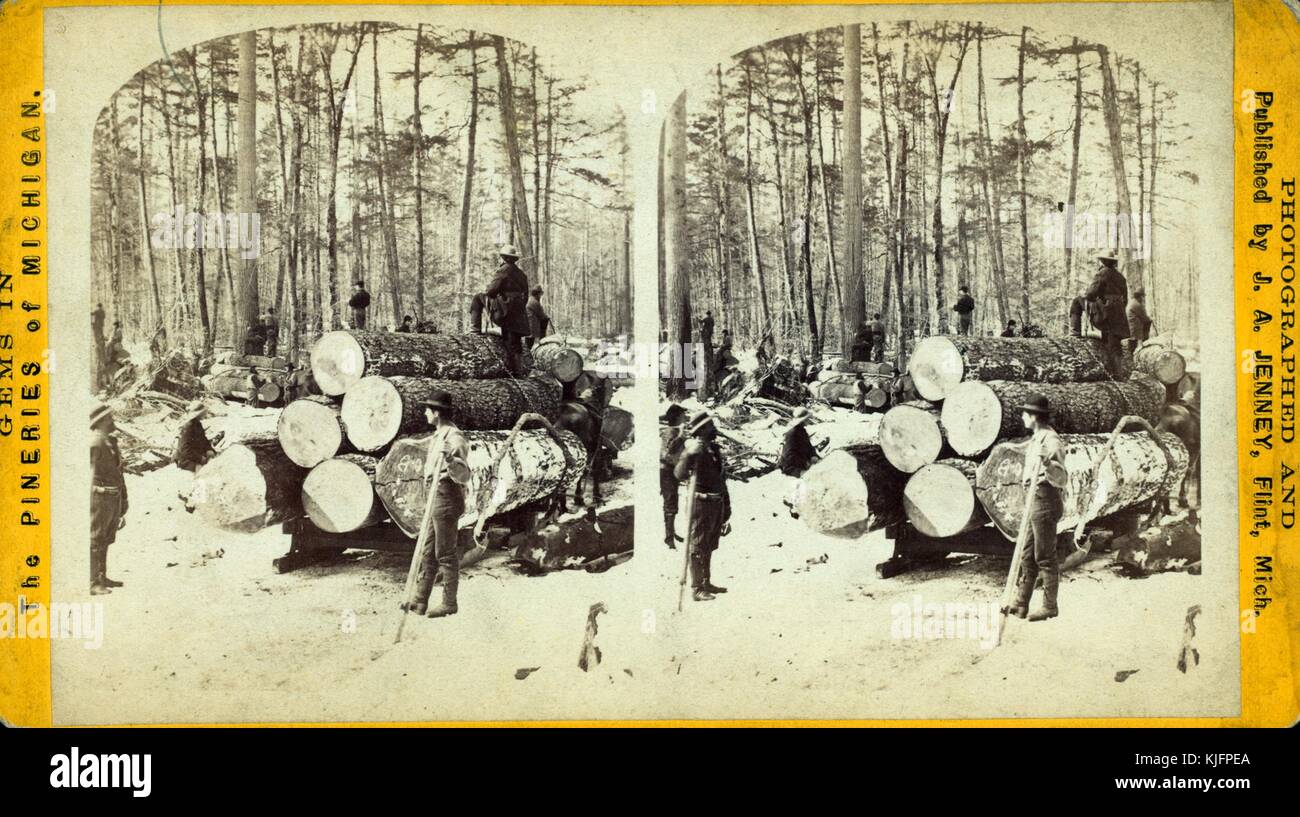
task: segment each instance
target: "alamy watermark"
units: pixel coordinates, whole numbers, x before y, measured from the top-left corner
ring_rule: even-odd
[[[64,639],[81,640],[85,649],[99,649],[103,642],[104,608],[101,602],[68,603],[54,602],[48,605],[29,601],[23,596],[19,596],[16,603],[0,602],[0,639]]]
[[[212,214],[189,211],[178,205],[174,210],[156,213],[151,219],[152,229],[150,235],[151,245],[158,249],[237,249],[242,259],[252,259],[260,256],[260,215],[256,213],[243,213],[231,212]]]
[[[1152,220],[1149,212],[1123,214],[1112,212],[1079,211],[1067,205],[1062,210],[1050,212],[1043,216],[1040,235],[1044,247],[1050,249],[1095,250],[1099,251],[1128,250],[1134,258],[1145,260],[1151,257]]]
[[[995,602],[962,602],[926,603],[921,595],[915,594],[910,605],[901,601],[890,607],[891,622],[890,635],[893,640],[919,640],[964,639],[977,641],[982,649],[992,649],[996,644],[1000,605]]]

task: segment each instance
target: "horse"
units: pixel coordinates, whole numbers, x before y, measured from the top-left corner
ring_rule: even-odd
[[[606,379],[585,372],[564,387],[564,400],[561,404],[556,428],[570,431],[581,441],[587,456],[587,468],[582,476],[590,476],[592,495],[591,513],[601,500],[600,481],[608,465],[609,453],[606,446],[602,445],[602,428],[605,410],[609,405],[610,387]],[[577,480],[574,491],[574,502],[577,507],[583,507],[583,477]],[[563,492],[557,496],[558,512],[567,510],[566,497]]]
[[[1201,454],[1200,435],[1201,417],[1192,398],[1166,404],[1162,410],[1156,431],[1172,433],[1185,445],[1189,456],[1187,475],[1180,486],[1179,500],[1182,505],[1190,508],[1189,493],[1193,495],[1196,505],[1200,506],[1200,493],[1201,487],[1200,476]],[[1165,511],[1170,511],[1167,497]]]

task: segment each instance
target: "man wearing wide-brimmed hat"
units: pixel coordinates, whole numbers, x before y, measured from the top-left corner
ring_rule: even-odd
[[[817,458],[817,451],[810,439],[806,426],[812,416],[806,407],[798,407],[792,412],[790,424],[784,436],[782,450],[776,467],[784,474],[796,477],[804,473]]]
[[[96,404],[90,412],[92,485],[90,560],[90,594],[97,595],[110,593],[112,587],[120,587],[123,583],[106,577],[107,548],[115,541],[117,531],[124,525],[128,506],[127,491],[122,469],[121,456],[114,434],[116,430],[111,409],[103,404]]]
[[[685,443],[686,437],[683,425],[689,413],[679,404],[673,402],[659,419],[665,425],[660,430],[661,449],[660,458],[660,487],[664,525],[664,541],[669,549],[676,549],[675,542],[680,540],[675,531],[675,517],[678,513],[679,499],[679,484],[674,472]]]
[[[1125,309],[1129,298],[1127,280],[1119,270],[1117,257],[1110,254],[1097,256],[1098,269],[1089,287],[1084,294],[1088,315],[1094,327],[1100,331],[1108,359],[1107,365],[1113,375],[1120,376],[1122,359],[1122,341],[1131,335]]]
[[[711,583],[711,561],[721,537],[728,534],[731,506],[723,466],[723,457],[716,440],[717,429],[708,411],[701,411],[693,415],[686,428],[689,438],[674,471],[678,481],[689,482],[692,475],[696,476],[696,486],[688,545],[690,552],[690,577],[694,601],[711,601],[718,594],[726,592],[726,588]]]
[[[526,307],[529,289],[528,276],[516,265],[521,255],[513,245],[505,245],[498,250],[502,262],[485,294],[491,318],[500,327],[510,369],[517,374],[522,374],[519,365],[522,338],[527,337],[530,332]]]
[[[194,472],[209,460],[215,452],[201,424],[208,412],[201,400],[193,400],[187,407],[173,452],[173,460],[179,469]]]
[[[432,548],[426,543],[413,597],[404,601],[402,608],[434,618],[452,615],[458,611],[457,597],[459,573],[458,521],[465,509],[465,488],[471,476],[467,461],[468,443],[464,435],[454,422],[454,408],[451,393],[435,388],[422,404],[427,422],[435,430],[430,438],[424,469],[426,490],[433,492],[431,523]],[[438,572],[442,578],[442,602],[432,608],[428,608],[429,597]]]
[[[1025,452],[1022,480],[1033,496],[1030,514],[1032,537],[1032,551],[1027,550],[1023,556],[1016,586],[1016,598],[1008,613],[1037,622],[1058,616],[1059,565],[1056,552],[1057,526],[1063,513],[1063,492],[1068,480],[1061,440],[1051,424],[1051,405],[1044,395],[1035,393],[1029,395],[1021,406],[1023,424],[1032,435]],[[1042,576],[1043,594],[1041,608],[1030,615],[1028,610],[1036,579]]]

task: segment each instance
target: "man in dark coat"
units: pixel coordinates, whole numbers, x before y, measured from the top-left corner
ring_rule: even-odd
[[[973,322],[973,312],[975,308],[975,303],[968,286],[962,285],[959,289],[959,297],[953,309],[958,315],[958,330],[960,335],[970,335]]]
[[[528,349],[532,347],[549,333],[550,318],[541,302],[543,287],[537,286],[532,288],[526,307],[529,326],[529,336]]]
[[[871,360],[874,362],[882,362],[886,344],[886,333],[885,326],[880,313],[874,313],[872,319],[867,324],[872,339],[871,344]]]
[[[864,320],[859,326],[855,334],[851,350],[850,358],[851,362],[865,362],[871,359],[874,337],[868,323]]]
[[[367,321],[368,309],[371,301],[370,293],[365,289],[362,281],[358,279],[354,281],[352,295],[349,300],[348,305],[351,310],[353,326],[354,329],[365,330]]]
[[[1099,267],[1091,284],[1084,294],[1089,320],[1100,331],[1108,359],[1108,365],[1112,374],[1119,376],[1122,360],[1122,341],[1131,335],[1125,310],[1128,299],[1128,283],[1118,268],[1118,262],[1115,256],[1098,256]]]
[[[173,453],[173,459],[179,469],[194,472],[208,461],[216,453],[203,428],[202,421],[206,415],[206,409],[200,400],[194,400],[187,407],[187,414],[183,419]]]
[[[1001,334],[1001,337],[1017,337],[1017,330],[1018,322],[1014,319],[1009,319],[1007,322],[1005,327]]]
[[[1145,305],[1145,293],[1143,288],[1139,286],[1132,291],[1126,310],[1126,316],[1129,328],[1131,341],[1131,347],[1134,351],[1150,338],[1153,323]]]
[[[260,319],[247,325],[243,343],[243,352],[245,356],[263,356],[265,349],[265,325]]]
[[[1083,337],[1083,327],[1082,323],[1085,306],[1084,298],[1081,296],[1077,296],[1070,302],[1069,313],[1069,334],[1075,337]]]
[[[716,428],[708,412],[702,411],[693,416],[687,427],[688,438],[674,470],[675,478],[689,485],[693,474],[696,486],[688,545],[690,552],[690,578],[694,601],[710,601],[727,589],[711,583],[711,559],[722,537],[730,532],[731,504],[723,468],[724,460],[716,439]]]
[[[114,435],[116,430],[111,408],[99,403],[92,410],[90,415],[92,484],[90,560],[90,595],[110,594],[112,587],[120,587],[123,583],[106,577],[107,548],[115,541],[117,531],[124,526],[128,505],[127,491],[122,468],[121,455]]]
[[[413,320],[415,319],[410,315],[405,315],[401,324],[396,331],[403,333],[411,333],[415,331]]]
[[[105,353],[107,340],[104,334],[105,314],[102,303],[97,303],[95,308],[91,313],[94,348],[94,360],[95,368],[93,377],[95,390],[103,387],[105,379]]]
[[[665,424],[660,430],[661,449],[660,458],[660,487],[664,525],[664,541],[669,549],[675,549],[675,542],[681,540],[675,533],[675,517],[678,513],[679,501],[679,486],[674,470],[686,439],[682,426],[687,417],[687,410],[674,402],[660,419]]]
[[[522,351],[521,339],[530,334],[526,306],[529,288],[527,276],[516,264],[521,255],[513,245],[506,245],[499,252],[502,262],[485,294],[490,313],[494,321],[500,327],[510,370],[519,374],[519,357]]]
[[[269,357],[276,357],[278,349],[279,323],[275,308],[272,306],[267,309],[266,314],[263,320],[265,355]]]
[[[794,410],[791,417],[791,424],[784,436],[782,450],[777,465],[778,469],[788,476],[801,476],[818,458],[818,451],[813,445],[806,429],[806,424],[811,416],[807,408],[799,407]]]

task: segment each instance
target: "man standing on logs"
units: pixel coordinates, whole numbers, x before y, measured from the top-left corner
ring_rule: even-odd
[[[1085,310],[1085,299],[1081,296],[1077,296],[1071,300],[1069,308],[1069,335],[1076,337],[1083,337],[1082,317]]]
[[[1062,443],[1051,423],[1051,405],[1045,396],[1035,393],[1029,395],[1021,407],[1023,424],[1032,434],[1025,453],[1022,480],[1026,490],[1033,492],[1030,516],[1033,551],[1023,555],[1017,581],[1015,601],[1008,613],[1032,621],[1039,621],[1056,617],[1058,613],[1059,566],[1056,553],[1057,525],[1064,511],[1062,492],[1068,481]],[[1032,614],[1027,611],[1038,575],[1042,575],[1043,593],[1041,608]]]
[[[435,389],[423,404],[427,423],[434,429],[424,467],[425,489],[431,493],[432,508],[430,518],[432,533],[420,532],[432,537],[432,548],[426,544],[413,598],[403,603],[403,609],[433,618],[449,616],[458,612],[457,599],[459,572],[458,522],[465,509],[465,487],[470,481],[471,475],[467,460],[468,444],[464,435],[454,423],[452,417],[453,408],[451,395],[445,391]],[[428,603],[437,572],[442,574],[442,602],[430,610]]]
[[[279,323],[274,305],[267,309],[263,322],[264,332],[264,343],[265,355],[269,357],[276,357],[278,350]]]
[[[543,294],[543,287],[535,286],[531,291],[526,309],[529,327],[529,335],[528,348],[530,349],[549,333],[550,319],[541,302],[541,298]]]
[[[522,351],[521,339],[530,334],[526,305],[529,289],[527,275],[516,265],[520,257],[518,250],[512,245],[505,245],[499,252],[502,262],[485,294],[489,310],[494,322],[499,325],[507,356],[507,365],[511,372],[519,373],[519,358]]]
[[[970,335],[973,321],[973,312],[975,308],[975,303],[968,286],[964,285],[959,287],[960,295],[953,309],[958,315],[958,330],[960,335]]]
[[[865,362],[871,360],[873,341],[872,332],[867,322],[863,321],[859,326],[855,334],[850,357],[851,362]]]
[[[369,292],[365,289],[362,280],[356,279],[353,286],[353,293],[348,302],[352,315],[353,328],[360,330],[366,329],[368,309],[371,299]]]
[[[677,480],[689,483],[693,473],[696,479],[696,492],[694,497],[692,519],[688,522],[690,534],[687,544],[689,549],[692,596],[695,601],[710,601],[727,589],[711,583],[711,560],[722,536],[726,536],[730,530],[729,522],[731,507],[723,466],[723,457],[716,440],[716,428],[707,410],[693,415],[687,429],[688,438],[674,472]]]
[[[679,499],[679,486],[675,473],[675,466],[684,446],[685,436],[682,426],[687,416],[686,410],[678,404],[672,403],[661,418],[665,426],[660,432],[661,444],[660,467],[660,488],[663,507],[664,531],[664,541],[669,549],[676,550],[675,544],[680,538],[675,533],[675,517],[678,513]]]
[[[471,299],[469,308],[470,314],[470,331],[476,334],[483,334],[483,316],[486,306],[486,297],[481,293],[475,293]]]
[[[1132,290],[1130,299],[1126,309],[1126,316],[1129,328],[1131,341],[1131,347],[1130,351],[1134,351],[1150,338],[1153,323],[1145,305],[1145,293],[1143,288],[1140,286]]]
[[[1122,357],[1122,341],[1131,335],[1125,310],[1128,299],[1128,283],[1119,270],[1117,257],[1110,255],[1098,256],[1099,267],[1093,280],[1084,296],[1090,321],[1100,331],[1104,347],[1108,358],[1107,365],[1113,375],[1120,376]]]
[[[128,505],[127,491],[122,468],[121,456],[114,434],[116,430],[111,408],[99,403],[92,410],[90,415],[92,484],[90,558],[90,595],[110,594],[111,588],[123,586],[122,582],[110,579],[106,575],[107,548],[115,541],[117,531],[124,526]]]
[[[879,312],[873,314],[872,319],[868,324],[868,328],[871,339],[871,343],[869,349],[871,361],[876,362],[883,362],[886,343],[886,336],[885,325]]]

